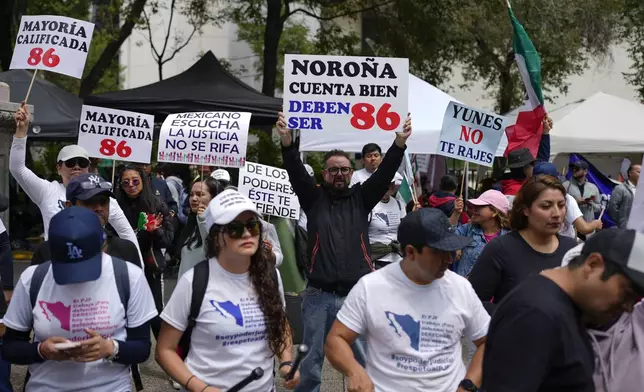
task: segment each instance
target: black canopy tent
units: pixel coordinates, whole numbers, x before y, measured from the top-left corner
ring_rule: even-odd
[[[34,122],[30,124],[29,133],[29,138],[50,139],[76,139],[78,132],[78,125],[83,101],[77,96],[64,90],[50,82],[40,78],[36,78],[29,97],[28,103],[34,105]],[[22,102],[26,95],[32,76],[32,72],[25,70],[10,70],[0,74],[0,81],[7,83],[10,87],[10,101],[15,102]],[[34,128],[39,129],[38,133],[33,132]]]
[[[277,112],[281,110],[282,100],[277,98],[267,96],[255,90],[225,70],[212,52],[208,51],[203,57],[187,70],[180,74],[155,83],[137,88],[101,94],[86,98],[85,104],[151,114],[155,115],[155,121],[160,122],[170,113],[208,111],[243,111],[252,113],[251,124],[259,126],[275,124]]]

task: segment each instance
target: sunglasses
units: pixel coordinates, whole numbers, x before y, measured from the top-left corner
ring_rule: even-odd
[[[222,228],[222,231],[228,234],[231,238],[236,239],[242,238],[246,229],[249,231],[250,235],[254,237],[259,235],[261,230],[261,224],[258,220],[252,219],[246,222],[233,221]]]
[[[136,179],[128,180],[123,180],[120,184],[124,187],[128,187],[132,186],[135,187],[140,185],[141,183],[141,181],[139,179],[135,178]]]
[[[111,190],[113,185],[109,182],[94,182],[88,181],[86,182],[82,182],[81,184],[81,188],[85,190],[102,189],[107,189]]]
[[[326,169],[328,173],[329,173],[334,176],[341,172],[344,175],[348,174],[350,172],[351,168],[349,167],[332,167]]]
[[[84,158],[78,157],[76,158],[72,158],[65,161],[64,160],[64,165],[68,168],[74,168],[75,166],[79,166],[79,167],[84,169],[89,167],[90,163],[90,161]]]

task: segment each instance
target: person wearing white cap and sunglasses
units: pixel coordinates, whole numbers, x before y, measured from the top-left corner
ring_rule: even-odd
[[[279,361],[279,371],[284,377],[292,367],[292,340],[286,315],[283,288],[280,275],[260,245],[262,229],[255,203],[235,190],[227,189],[211,200],[205,214],[208,233],[205,246],[207,260],[200,263],[181,277],[161,316],[163,323],[156,350],[157,361],[170,376],[182,385],[184,391],[224,392],[246,377],[254,368],[261,367],[264,371],[263,377],[244,388],[244,392],[269,392],[275,390],[273,370],[276,355]],[[193,293],[193,281],[202,272],[194,272],[206,266],[208,281],[195,323],[190,331],[190,337],[187,355],[184,362],[176,351],[183,336],[191,325],[189,319]],[[295,377],[286,383],[286,388],[293,389],[300,378],[297,372]]]
[[[85,149],[77,145],[69,145],[62,148],[58,154],[56,167],[57,173],[61,176],[62,182],[54,181],[48,181],[39,177],[25,165],[25,158],[27,146],[28,114],[24,105],[16,112],[14,117],[17,125],[10,152],[10,172],[31,200],[38,206],[42,216],[44,229],[44,239],[48,240],[48,230],[50,222],[53,216],[65,208],[66,194],[65,189],[71,178],[77,175],[88,173],[90,164],[89,156]],[[134,243],[138,251],[138,244],[136,236],[116,200],[110,199],[110,209],[109,222],[120,237]]]

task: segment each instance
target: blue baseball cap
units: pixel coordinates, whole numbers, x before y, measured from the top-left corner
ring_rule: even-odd
[[[553,163],[547,162],[540,162],[535,166],[533,170],[533,174],[534,176],[539,175],[549,175],[558,178],[559,175],[556,167]]]
[[[80,207],[71,207],[61,211],[51,219],[49,229],[49,243],[51,254],[52,269],[55,282],[60,285],[79,283],[97,280],[101,276],[102,250],[105,237],[101,223],[97,215],[88,209]]]
[[[86,201],[95,196],[101,194],[105,194],[110,197],[115,197],[112,191],[113,185],[109,182],[106,181],[97,174],[85,173],[87,174],[82,174],[72,177],[66,188],[66,196],[67,200],[73,202],[76,200]]]
[[[412,212],[405,217],[401,222],[398,228],[398,241],[403,245],[425,245],[431,248],[443,251],[452,252],[463,249],[473,241],[472,237],[461,236],[456,234],[446,215],[440,210],[433,208],[423,208]]]

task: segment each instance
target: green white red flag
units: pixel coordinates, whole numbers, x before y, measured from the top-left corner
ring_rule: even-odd
[[[543,131],[543,120],[546,114],[541,86],[541,61],[536,49],[523,26],[517,19],[508,0],[508,9],[513,29],[513,45],[515,57],[526,92],[524,102],[519,111],[515,125],[506,128],[506,133],[508,140],[508,144],[505,155],[514,150],[527,147],[535,158],[537,155],[539,144]]]

